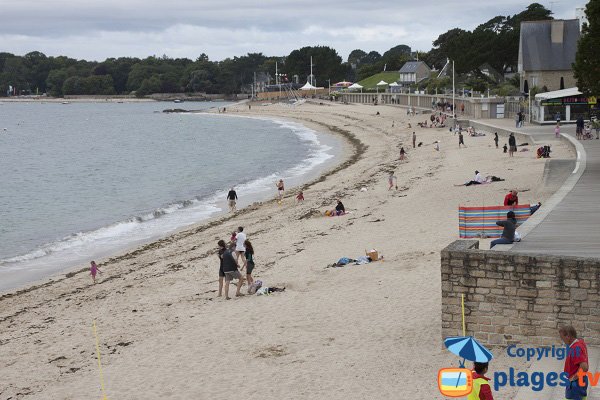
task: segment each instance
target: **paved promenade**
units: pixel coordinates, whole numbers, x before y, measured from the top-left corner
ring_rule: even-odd
[[[549,201],[544,203],[538,212],[519,228],[519,232],[524,236],[522,241],[510,246],[510,251],[522,253],[539,253],[587,257],[600,257],[600,140],[590,140],[576,141],[575,136],[575,125],[561,126],[564,140],[569,138],[576,143],[578,157],[577,161],[570,164],[560,163],[550,164],[550,174],[556,172],[558,176],[568,176],[563,185]],[[479,120],[478,123],[489,127],[488,131],[499,130],[529,135],[537,145],[552,144],[559,140],[554,138],[554,126],[543,126],[531,125],[515,129],[515,122],[509,119],[496,119],[494,120]],[[570,173],[564,169],[573,167]],[[509,249],[503,246],[502,250]]]

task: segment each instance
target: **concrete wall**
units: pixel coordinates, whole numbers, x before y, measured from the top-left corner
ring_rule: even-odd
[[[558,326],[570,324],[576,328],[579,335],[592,345],[600,345],[600,259],[549,256],[541,254],[517,254],[506,252],[494,252],[478,250],[479,244],[478,240],[461,240],[453,242],[441,252],[442,306],[442,337],[462,335],[461,308],[461,294],[465,295],[466,330],[468,335],[472,335],[483,343],[489,345],[525,344],[530,345],[552,345],[558,342]]]
[[[424,95],[411,94],[389,93],[343,93],[341,100],[345,102],[354,103],[373,104],[373,99],[377,98],[379,104],[396,104],[407,107],[414,107],[418,110],[432,110],[432,102],[447,102],[452,104],[452,96],[430,94]],[[496,104],[504,104],[504,98],[498,98],[494,97],[486,98],[455,97],[456,113],[459,118],[463,115],[478,119],[483,119],[496,118]],[[461,111],[461,105],[464,105],[464,115]]]

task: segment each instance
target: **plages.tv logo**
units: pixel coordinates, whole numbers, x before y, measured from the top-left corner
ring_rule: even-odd
[[[471,336],[458,336],[456,337],[449,337],[444,340],[444,344],[450,352],[462,358],[459,368],[443,368],[438,371],[438,388],[441,394],[448,397],[463,397],[469,395],[474,389],[479,390],[481,384],[480,379],[474,379],[472,371],[464,367],[465,360],[481,363],[487,363],[493,358],[493,354]]]

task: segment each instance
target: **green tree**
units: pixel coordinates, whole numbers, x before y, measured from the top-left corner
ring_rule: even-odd
[[[587,3],[585,11],[588,21],[583,27],[583,32],[578,44],[575,63],[573,65],[574,72],[578,87],[580,91],[587,95],[600,95],[600,0],[591,0]]]
[[[63,91],[62,91],[65,80],[69,77],[66,69],[64,68],[62,69],[55,69],[50,71],[47,77],[46,82],[47,93],[55,97],[63,97]]]
[[[71,76],[65,80],[63,84],[62,91],[63,95],[79,95],[83,94],[84,90],[83,79],[78,76]]]
[[[411,60],[411,48],[406,45],[399,45],[390,49],[384,53],[382,57],[382,61],[386,67],[386,71],[399,70],[405,62]]]
[[[357,69],[362,64],[363,60],[367,55],[368,54],[364,51],[359,49],[355,49],[349,54],[347,62],[352,65],[355,65]]]
[[[313,47],[304,47],[298,50],[293,50],[286,59],[285,65],[283,71],[289,76],[298,75],[303,82],[310,74],[310,61],[312,56],[314,66],[313,73],[316,78],[316,84],[319,86],[327,86],[328,80],[332,83],[346,79],[347,70],[346,66],[342,65],[342,59],[333,48],[325,46],[317,46]]]
[[[160,93],[161,89],[161,84],[160,77],[156,74],[150,77],[143,80],[140,86],[136,91],[136,97],[143,97],[150,94],[155,93]]]

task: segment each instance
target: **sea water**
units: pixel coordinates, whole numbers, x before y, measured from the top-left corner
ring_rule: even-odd
[[[267,118],[245,118],[226,113],[163,113],[162,109],[173,108],[173,103],[0,103],[0,291],[67,269],[85,265],[91,260],[158,238],[183,227],[202,221],[226,209],[226,192],[234,185],[243,206],[275,195],[275,181],[282,177],[288,186],[300,182],[331,161],[340,149],[339,139],[319,134],[299,124]],[[228,105],[213,103],[183,103],[189,109],[205,109]]]

